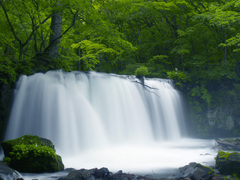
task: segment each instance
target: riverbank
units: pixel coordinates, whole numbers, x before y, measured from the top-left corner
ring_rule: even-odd
[[[97,169],[98,168],[88,169],[82,169],[78,170],[72,169],[66,169],[63,171],[52,173],[42,173],[38,174],[32,173],[22,173],[19,178],[11,178],[18,180],[52,180],[222,180],[226,179],[231,180],[237,180],[236,176],[228,175],[221,175],[218,170],[207,167],[200,164],[194,163],[190,163],[190,164],[180,168],[173,171],[168,171],[163,174],[157,174],[153,172],[144,175],[140,173],[137,174],[127,173],[120,170],[117,172],[110,172],[107,168],[103,168]],[[1,178],[1,172],[0,174],[0,180]],[[5,178],[2,179],[6,180]]]
[[[226,175],[220,174],[218,170],[196,163],[190,163],[187,165],[178,169],[166,169],[164,173],[164,171],[154,172],[154,171],[147,173],[149,174],[144,174],[140,172],[135,174],[131,173],[123,172],[121,169],[117,172],[111,172],[106,168],[102,168],[82,169],[78,170],[71,168],[66,169],[63,171],[52,173],[21,173],[21,174],[14,170],[8,167],[2,168],[2,163],[0,163],[0,179],[7,180],[34,180],[86,180],[137,180],[201,180],[226,180],[224,179],[233,180],[237,180],[237,176],[231,175]],[[4,172],[3,169],[8,169],[8,170]]]
[[[101,166],[98,161],[96,152],[92,156],[90,160],[89,158],[90,163],[84,165],[79,161],[79,168],[67,165],[64,171],[53,173],[21,173],[21,178],[25,180],[30,180],[34,179],[43,180],[52,180],[59,179],[57,180],[90,179],[102,179],[106,180],[113,179],[126,179],[130,180],[137,179],[146,179],[144,180],[160,179],[164,180],[167,179],[176,180],[209,179],[222,179],[226,178],[230,179],[234,179],[234,173],[221,173],[221,170],[216,168],[215,164],[215,160],[220,158],[227,159],[230,154],[222,154],[225,152],[234,152],[228,150],[234,150],[233,147],[238,147],[237,141],[230,139],[226,140],[216,140],[217,144],[215,146],[211,146],[215,152],[221,152],[221,157],[215,158],[218,155],[209,154],[205,145],[205,153],[198,156],[203,158],[193,162],[191,161],[180,166],[176,166],[171,168],[167,168],[167,161],[162,162],[159,158],[155,162],[156,168],[154,169],[147,167],[152,165],[149,159],[149,164],[145,164],[148,162],[142,162],[142,169],[137,168],[137,163],[141,163],[141,159],[135,162],[136,168],[131,162],[133,154],[126,156],[128,159],[121,159],[126,164],[117,164],[121,161],[116,162],[117,166],[114,167],[110,165],[105,166]],[[175,160],[175,166],[182,159],[187,156],[183,156],[179,153],[180,158]],[[196,148],[191,147],[188,152],[193,151],[191,152],[199,153]],[[111,154],[105,154],[105,156],[102,156],[103,159],[108,157],[112,158]],[[212,159],[211,164],[203,161],[208,159]],[[238,161],[239,156],[234,156],[234,159]],[[159,149],[159,154],[165,154]],[[152,153],[148,151],[145,155],[149,155]],[[3,152],[1,156],[1,161],[3,158]],[[95,158],[95,165],[92,164]],[[173,161],[175,159],[169,159],[169,161]],[[127,163],[131,164],[128,166],[126,165]],[[172,155],[176,155],[177,151],[176,152]],[[84,162],[84,159],[80,159]],[[108,167],[108,169],[102,167]],[[232,157],[230,160],[233,161]],[[175,145],[174,149],[177,147]],[[190,156],[192,154],[187,154]],[[84,167],[86,169],[81,169]],[[116,152],[120,153],[121,151]],[[121,154],[118,155],[121,157]],[[85,154],[81,154],[84,156]],[[131,165],[134,167],[129,166]],[[231,167],[232,170],[232,164]],[[0,175],[1,178],[1,172]]]

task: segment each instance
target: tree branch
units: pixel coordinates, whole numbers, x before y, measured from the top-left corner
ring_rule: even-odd
[[[1,6],[3,10],[8,23],[10,26],[12,32],[15,38],[19,43],[21,46],[22,44],[21,40],[17,37],[17,36],[12,24],[9,18],[7,11],[2,2],[2,0],[0,0],[0,6]]]
[[[141,82],[137,81],[133,81],[131,82],[137,83],[142,85],[145,90],[156,95],[156,96],[160,96],[159,95],[152,91],[151,90],[159,90],[157,89],[159,88],[154,88],[147,85]],[[152,89],[150,90],[148,89]]]
[[[33,29],[31,33],[28,37],[26,41],[25,42],[24,44],[23,42],[23,47],[27,44],[35,32],[39,29],[40,25],[44,24],[45,22],[51,18],[54,14],[50,14],[49,16],[45,18],[41,23],[40,21],[40,24],[34,28]]]
[[[71,25],[58,37],[51,41],[51,43],[49,43],[48,47],[43,51],[46,52],[47,52],[53,43],[54,42],[59,39],[63,37],[75,24],[77,16],[78,11],[76,11],[76,13],[74,15]]]

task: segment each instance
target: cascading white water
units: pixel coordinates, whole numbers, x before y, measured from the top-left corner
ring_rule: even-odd
[[[12,139],[27,134],[38,135],[52,140],[55,145],[58,152],[69,167],[83,167],[93,168],[90,166],[111,166],[115,170],[124,168],[119,167],[121,161],[131,161],[122,166],[130,167],[134,164],[137,166],[139,158],[147,157],[143,164],[148,165],[147,161],[152,161],[151,159],[158,159],[152,154],[170,153],[169,149],[164,149],[164,147],[173,147],[178,150],[179,143],[176,147],[176,142],[182,142],[181,147],[185,142],[182,141],[182,126],[184,123],[183,111],[179,93],[173,88],[170,80],[154,79],[145,79],[143,86],[138,79],[131,76],[120,76],[112,74],[108,74],[92,72],[88,73],[74,72],[51,71],[44,74],[38,73],[31,76],[21,76],[17,84],[14,101],[7,129],[6,139]],[[169,142],[174,142],[175,146],[169,144]],[[166,162],[165,166],[170,167]]]

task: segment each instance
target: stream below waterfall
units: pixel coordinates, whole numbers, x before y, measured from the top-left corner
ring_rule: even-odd
[[[177,142],[163,142],[161,143],[144,145],[130,144],[99,149],[94,149],[83,152],[78,155],[74,156],[65,156],[64,162],[67,167],[74,167],[78,169],[83,168],[89,169],[91,168],[98,167],[96,168],[107,167],[111,171],[115,172],[119,170],[123,170],[124,172],[148,174],[150,172],[159,173],[163,173],[165,169],[177,169],[186,165],[191,162],[195,162],[200,163],[204,165],[211,166],[216,164],[214,158],[217,153],[215,149],[215,140],[188,139],[182,139]]]

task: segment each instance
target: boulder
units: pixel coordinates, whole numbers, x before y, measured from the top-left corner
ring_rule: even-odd
[[[4,162],[8,164],[11,168],[15,169],[20,172],[42,173],[43,172],[55,172],[60,171],[64,169],[64,165],[63,164],[60,156],[55,153],[54,145],[53,144],[50,140],[36,136],[29,135],[25,135],[17,139],[11,140],[6,141],[1,143],[1,145],[3,149],[5,157],[4,158]]]
[[[230,152],[219,151],[217,156],[216,159],[216,163],[215,168],[219,170],[220,174],[227,175],[235,175],[240,176],[240,153],[236,152],[228,153]]]
[[[22,175],[17,171],[4,164],[0,162],[0,180],[23,180]]]
[[[154,179],[143,176],[137,176],[133,174],[125,173],[124,174],[121,170],[115,173],[110,172],[107,168],[103,168],[97,169],[98,168],[94,168],[89,170],[87,169],[74,170],[70,172],[69,173],[66,177],[59,178],[61,179],[58,180],[152,180]],[[156,178],[159,180],[165,180],[165,178]]]
[[[192,163],[188,163],[190,164],[183,167],[180,167],[179,169],[180,171],[183,175],[183,177],[190,177],[192,172],[193,172],[195,167],[197,164],[196,162],[190,162]]]
[[[86,169],[74,170],[70,172],[69,173],[66,178],[61,178],[58,180],[76,180],[80,179],[78,180],[84,179],[88,180],[103,179],[111,179],[109,178],[113,175],[112,174],[107,168],[96,169],[98,168],[94,168],[89,170]]]
[[[198,163],[193,162],[183,167],[179,168],[180,172],[184,175],[178,179],[188,179],[188,178],[192,180],[206,180],[210,179],[213,175],[214,174],[214,170],[212,168],[205,166],[202,165]]]

